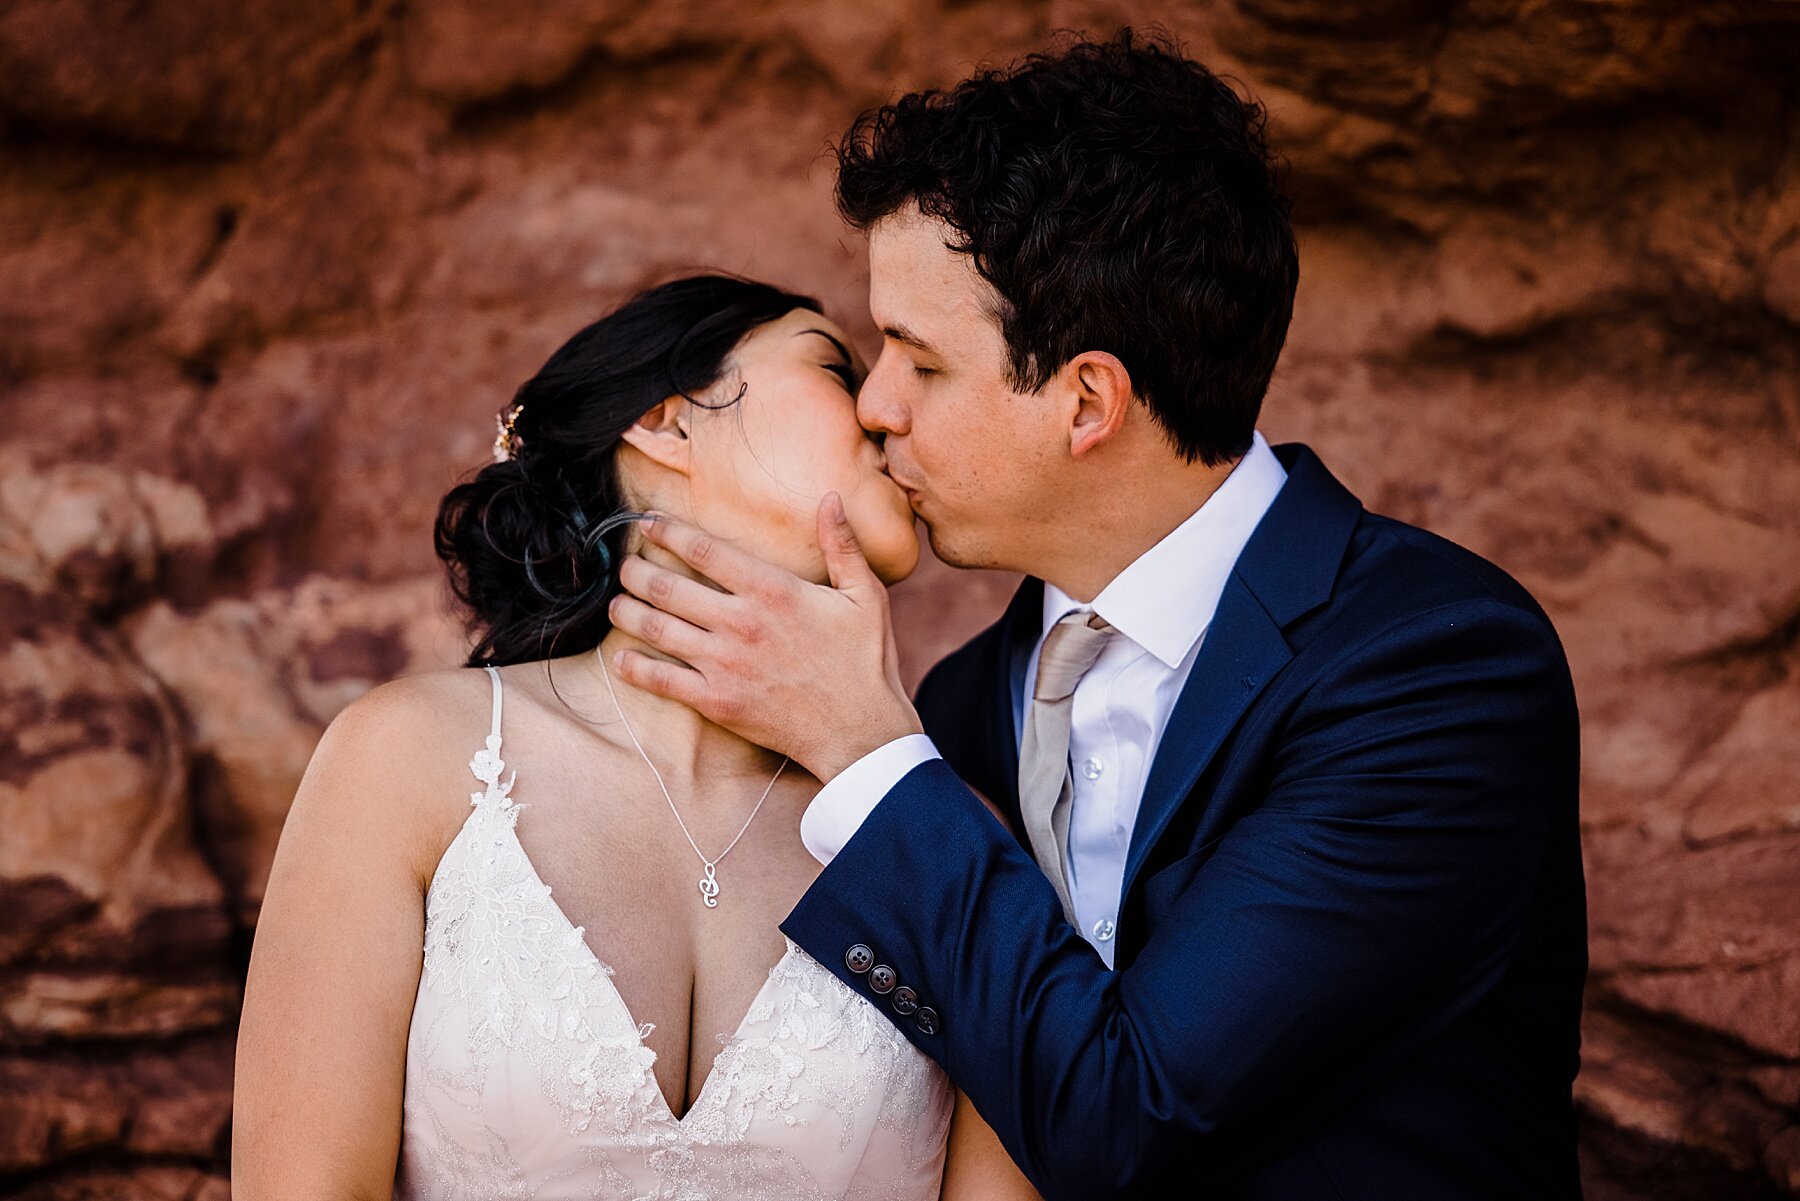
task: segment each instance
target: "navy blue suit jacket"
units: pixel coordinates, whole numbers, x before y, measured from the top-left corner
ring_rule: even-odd
[[[1293,1201],[1578,1197],[1572,1091],[1586,955],[1584,891],[1577,826],[1578,721],[1566,659],[1550,622],[1526,591],[1497,567],[1439,537],[1366,511],[1304,445],[1276,447],[1290,477],[1239,558],[1154,758],[1127,857],[1113,971],[1070,924],[1029,852],[963,783],[981,789],[1017,824],[1017,756],[1010,697],[1012,656],[1039,632],[1042,582],[1027,579],[1003,618],[930,671],[916,702],[945,759],[916,767],[887,795],[782,924],[791,938],[873,1003],[960,1085],[1046,1198],[1192,1196]],[[865,946],[910,994],[847,951]]]

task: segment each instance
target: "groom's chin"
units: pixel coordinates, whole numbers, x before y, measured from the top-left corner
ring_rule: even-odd
[[[970,545],[966,539],[959,540],[948,531],[941,531],[922,518],[921,523],[925,526],[926,538],[935,557],[948,566],[960,569],[986,569],[994,566],[990,556],[977,547]]]

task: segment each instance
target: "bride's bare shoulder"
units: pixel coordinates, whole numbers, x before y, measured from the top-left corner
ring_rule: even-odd
[[[397,766],[422,766],[447,759],[454,768],[479,749],[488,730],[492,696],[488,673],[479,669],[455,668],[416,673],[380,684],[351,703],[331,721],[320,743],[321,748],[368,754]]]
[[[467,813],[470,787],[479,787],[467,768],[471,755],[482,747],[491,721],[491,687],[487,672],[461,668],[424,672],[380,684],[344,708],[328,725],[314,751],[289,816],[289,823],[315,815],[341,830],[354,829],[406,850],[408,858],[422,865],[433,861]]]

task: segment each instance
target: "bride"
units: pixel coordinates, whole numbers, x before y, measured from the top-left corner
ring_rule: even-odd
[[[661,509],[823,584],[827,575],[814,530],[819,498],[835,489],[871,565],[888,583],[909,575],[919,555],[911,511],[853,410],[862,365],[815,301],[742,279],[701,275],[650,290],[575,335],[519,390],[496,439],[496,461],[443,498],[435,539],[477,641],[467,666],[388,682],[349,706],[326,730],[295,798],[274,861],[251,958],[237,1052],[233,1139],[233,1195],[258,1198],[936,1198],[1034,1197],[988,1128],[887,1018],[784,937],[777,926],[820,869],[798,838],[798,818],[820,784],[782,758],[607,672],[609,655],[646,646],[607,624],[616,563],[639,544],[632,515]]]

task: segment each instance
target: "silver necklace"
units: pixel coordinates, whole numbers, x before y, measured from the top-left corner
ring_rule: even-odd
[[[752,822],[788,763],[790,758],[785,757],[741,828],[720,854],[710,860],[699,848],[681,815],[658,769],[646,752],[627,719],[617,697],[603,653],[597,646],[594,655],[600,662],[607,687],[626,733],[655,778],[684,836],[703,865],[703,874],[697,886],[706,908],[717,907],[720,887],[716,877],[716,867],[737,844]]]

